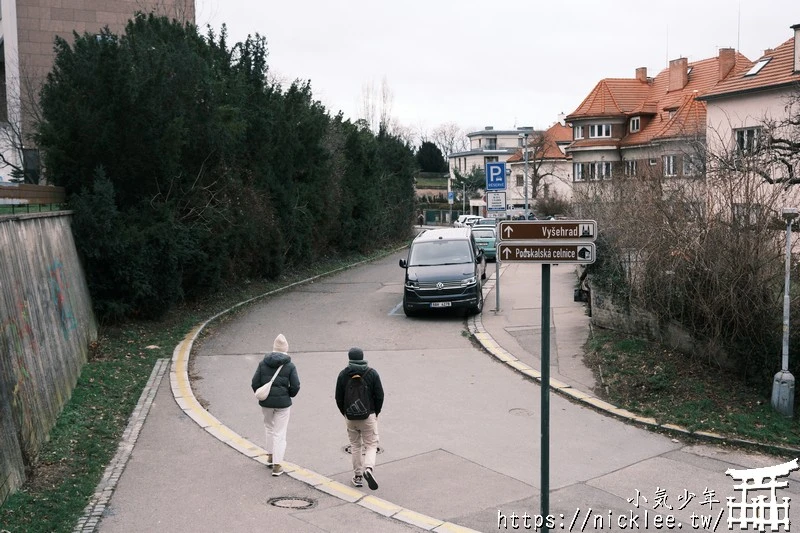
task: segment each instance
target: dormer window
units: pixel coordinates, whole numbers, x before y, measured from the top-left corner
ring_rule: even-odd
[[[640,117],[634,117],[630,119],[630,131],[631,133],[638,132],[640,129]]]
[[[754,76],[769,63],[772,58],[765,58],[761,59],[753,65],[753,66],[748,72],[743,75],[746,76]]]
[[[596,138],[611,137],[611,124],[593,124],[589,126],[589,138]]]
[[[575,140],[582,139],[584,138],[583,127],[582,125],[578,126],[574,126],[573,129],[573,137]]]

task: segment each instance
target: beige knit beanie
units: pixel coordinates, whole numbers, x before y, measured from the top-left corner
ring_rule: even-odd
[[[288,343],[286,339],[283,334],[279,334],[276,338],[273,345],[273,351],[276,352],[288,353]]]

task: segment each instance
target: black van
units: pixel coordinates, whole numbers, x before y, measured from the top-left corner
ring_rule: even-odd
[[[486,262],[483,252],[477,247],[470,228],[448,228],[428,230],[418,235],[411,243],[407,259],[401,259],[398,264],[406,270],[404,287],[403,310],[407,316],[412,316],[423,310],[446,308],[464,308],[473,313],[481,312],[483,305],[482,282],[486,277]]]

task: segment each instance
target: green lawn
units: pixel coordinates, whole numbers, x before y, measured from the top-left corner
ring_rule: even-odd
[[[796,448],[800,447],[800,423],[777,414],[770,405],[770,391],[745,384],[741,377],[694,360],[683,354],[643,339],[607,330],[596,330],[588,344],[585,362],[594,372],[598,385],[595,392],[609,402],[643,416],[655,418],[659,422],[679,425],[693,431],[705,431],[763,444]]]
[[[38,462],[22,489],[8,498],[0,508],[0,532],[71,532],[89,501],[108,463],[113,456],[128,420],[158,359],[171,358],[173,349],[193,327],[219,312],[235,304],[305,279],[346,267],[360,261],[376,258],[394,251],[395,247],[367,256],[355,256],[321,262],[306,270],[294,270],[292,274],[273,281],[255,281],[229,287],[204,301],[184,305],[170,313],[165,319],[157,322],[132,321],[115,327],[102,328],[99,340],[82,372],[71,399],[60,416],[48,442],[44,445]]]

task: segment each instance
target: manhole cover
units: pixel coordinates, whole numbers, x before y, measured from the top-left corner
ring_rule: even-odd
[[[523,408],[513,408],[509,410],[509,414],[516,416],[533,416],[534,413],[530,410]]]
[[[316,506],[317,501],[310,498],[300,497],[278,497],[269,499],[267,503],[275,507],[294,509],[307,509]]]
[[[351,449],[351,445],[347,444],[343,449],[344,452],[348,454],[352,454]],[[384,451],[382,447],[378,446],[377,451],[378,454],[380,454]],[[366,454],[364,449],[362,449],[362,450],[362,455]]]

